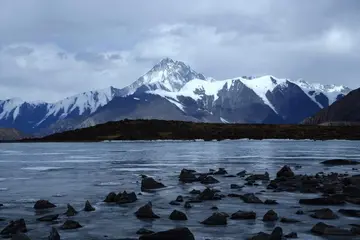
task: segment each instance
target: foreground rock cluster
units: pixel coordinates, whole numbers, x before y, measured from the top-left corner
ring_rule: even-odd
[[[229,213],[218,210],[217,206],[210,207],[214,212],[199,223],[205,226],[226,226],[229,221],[260,221],[274,224],[273,232],[260,232],[252,236],[244,236],[248,239],[257,240],[276,240],[297,238],[299,233],[293,232],[284,233],[282,228],[275,225],[279,222],[290,224],[300,223],[296,216],[305,214],[310,219],[314,219],[318,222],[308,229],[313,235],[353,237],[360,235],[360,225],[356,221],[346,227],[342,226],[330,225],[324,221],[340,219],[344,217],[360,218],[360,210],[347,207],[348,204],[360,204],[360,175],[352,175],[333,173],[328,174],[320,173],[313,175],[297,175],[290,166],[283,166],[272,180],[268,172],[263,173],[249,174],[245,171],[232,175],[222,168],[204,173],[200,173],[190,169],[182,169],[178,177],[180,184],[191,184],[196,183],[204,185],[204,190],[193,189],[185,196],[180,195],[169,203],[169,207],[174,206],[182,207],[184,211],[177,209],[170,210],[167,216],[159,215],[151,202],[136,205],[140,194],[125,191],[117,193],[111,191],[102,202],[106,204],[122,205],[133,204],[137,209],[134,213],[134,217],[143,220],[165,218],[169,221],[178,221],[185,222],[189,220],[185,210],[191,208],[198,203],[220,201],[225,198],[233,198],[238,199],[245,204],[260,204],[267,208],[266,213],[260,215],[255,211],[246,211],[239,206],[239,211]],[[272,206],[282,204],[273,199],[263,199],[259,193],[243,192],[244,185],[254,186],[266,186],[267,191],[281,194],[281,192],[299,192],[305,194],[319,194],[316,198],[312,197],[300,199],[297,206],[298,210],[293,212],[294,216],[282,216],[272,209]],[[60,227],[50,227],[48,240],[59,240],[62,231],[75,230],[84,226],[71,218],[80,212],[68,203],[66,213],[41,215],[37,218],[37,222],[61,223]],[[196,239],[189,228],[176,228],[165,231],[157,232],[142,228],[135,233],[140,235],[139,239],[144,240],[178,239],[185,240],[191,240]],[[30,239],[25,235],[28,230],[24,219],[17,219],[10,222],[0,233],[1,237],[23,240]],[[142,176],[141,185],[141,191],[146,192],[157,191],[166,188],[165,184],[150,177]],[[228,190],[235,190],[230,193],[225,193],[228,189],[216,190],[212,185],[220,182],[222,178],[233,178],[242,180],[245,185],[234,183],[230,185]],[[56,205],[46,200],[38,200],[34,206],[34,212],[48,209],[57,209]],[[327,166],[357,164],[349,161],[334,160],[322,162]],[[88,200],[81,211],[88,213],[96,210]],[[313,210],[305,211],[300,208],[307,205],[314,206]],[[332,206],[341,206],[338,211],[333,211]]]

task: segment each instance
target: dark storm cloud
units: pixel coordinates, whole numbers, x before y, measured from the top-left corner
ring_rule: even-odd
[[[148,1],[140,0],[119,1],[71,0],[52,1],[44,0],[5,0],[0,2],[0,99],[8,97],[21,97],[29,99],[57,100],[67,95],[96,88],[102,88],[112,85],[119,87],[129,84],[141,75],[163,56],[185,61],[199,71],[219,79],[247,75],[271,74],[276,76],[294,79],[301,78],[314,82],[344,84],[354,87],[360,86],[358,62],[360,62],[360,26],[360,1],[315,0],[259,0],[255,1],[229,0],[225,1],[211,0],[184,1],[161,0]]]

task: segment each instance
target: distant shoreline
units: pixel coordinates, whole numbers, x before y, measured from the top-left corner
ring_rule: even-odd
[[[155,120],[123,120],[116,122],[110,122],[92,127],[58,133],[41,138],[23,139],[14,142],[98,142],[116,140],[191,140],[202,139],[206,141],[217,140],[252,139],[256,140],[269,139],[285,139],[302,140],[306,139],[313,140],[360,140],[360,126],[329,126],[307,125],[279,125],[257,124],[230,124],[208,123],[202,123],[175,121]]]

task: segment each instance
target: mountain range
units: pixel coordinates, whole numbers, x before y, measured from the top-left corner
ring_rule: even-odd
[[[14,99],[0,100],[0,127],[15,128],[27,134],[44,135],[67,130],[86,127],[110,121],[115,121],[123,119],[156,119],[204,122],[241,123],[268,123],[272,124],[293,123],[298,123],[345,96],[352,90],[344,86],[312,84],[302,80],[293,81],[272,76],[248,77],[244,76],[225,80],[215,80],[197,72],[183,62],[165,58],[158,63],[149,71],[127,87],[120,89],[112,87],[83,93],[69,97],[55,103],[40,102],[34,103],[15,98]]]

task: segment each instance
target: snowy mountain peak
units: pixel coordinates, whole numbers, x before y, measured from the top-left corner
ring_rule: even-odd
[[[159,89],[171,92],[176,92],[180,90],[185,84],[191,80],[195,79],[199,79],[206,80],[205,76],[194,71],[191,67],[180,61],[175,61],[169,58],[164,58],[159,62],[149,71],[132,84],[129,86],[123,89],[124,95],[128,95],[133,93],[137,91],[140,87],[145,87],[146,90],[155,90]]]
[[[314,83],[310,83],[302,79],[300,79],[296,81],[293,82],[299,85],[301,87],[305,89],[317,91],[323,91],[331,93],[332,92],[338,92],[344,94],[350,93],[351,89],[343,85],[326,84]]]

